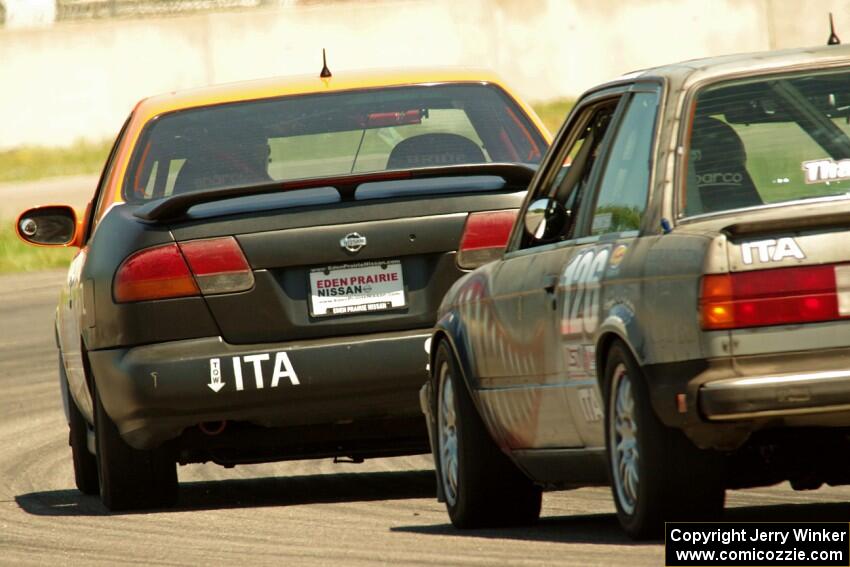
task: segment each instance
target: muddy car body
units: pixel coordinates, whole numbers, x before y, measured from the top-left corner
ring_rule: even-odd
[[[696,60],[635,73],[586,92],[569,116],[533,182],[503,258],[464,277],[451,288],[442,305],[431,349],[432,379],[421,392],[438,470],[440,494],[457,526],[529,521],[539,513],[540,487],[571,487],[611,483],[620,521],[633,537],[656,534],[666,519],[715,517],[722,509],[724,490],[789,481],[798,489],[850,482],[848,435],[850,431],[850,325],[848,321],[850,201],[847,196],[850,150],[846,86],[850,73],[850,49],[838,46]],[[471,474],[499,468],[502,480],[471,486]]]
[[[89,210],[79,219],[66,207],[35,208],[20,215],[18,235],[32,243],[80,246],[63,289],[56,320],[61,382],[66,403],[78,488],[100,495],[112,510],[173,503],[177,493],[176,463],[212,461],[226,466],[285,459],[331,457],[364,458],[427,452],[427,434],[419,416],[417,390],[427,375],[425,348],[441,297],[454,280],[503,246],[528,182],[548,144],[548,134],[533,112],[486,72],[440,70],[408,72],[349,73],[240,83],[151,97],[137,105],[118,137]]]

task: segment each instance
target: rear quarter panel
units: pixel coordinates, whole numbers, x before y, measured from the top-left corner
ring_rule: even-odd
[[[81,330],[86,349],[91,350],[209,336],[218,336],[219,332],[202,298],[196,297],[118,304],[113,301],[113,280],[117,269],[126,257],[140,249],[171,242],[173,238],[167,226],[143,222],[132,216],[132,207],[116,204],[101,221],[90,243],[88,257],[82,272],[83,285],[92,289],[91,302],[85,309],[92,314]]]
[[[81,327],[85,324],[86,316],[84,305],[85,296],[89,289],[82,285],[81,274],[86,261],[88,251],[85,247],[79,251],[70,264],[65,281],[61,289],[56,315],[56,331],[61,360],[68,383],[68,393],[75,401],[82,414],[93,423],[93,406],[86,379],[85,368],[82,355]]]
[[[704,273],[724,272],[726,254],[725,237],[694,233],[674,233],[654,238],[643,259],[644,270],[642,290],[638,299],[639,325],[626,337],[641,365],[660,364],[729,355],[728,332],[706,333],[701,330],[698,309],[701,279]]]

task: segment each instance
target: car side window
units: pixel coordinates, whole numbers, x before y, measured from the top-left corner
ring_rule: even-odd
[[[544,181],[535,193],[534,199],[549,198],[561,204],[567,212],[567,220],[561,233],[547,240],[536,239],[527,234],[523,235],[520,247],[527,248],[570,239],[575,236],[577,221],[585,197],[598,166],[598,159],[605,144],[608,127],[617,108],[620,98],[610,98],[588,106],[580,115],[574,127],[566,133],[565,143],[549,166],[559,168],[548,180]]]
[[[597,192],[590,229],[591,235],[637,231],[640,227],[641,218],[646,208],[649,186],[651,154],[658,103],[658,94],[654,92],[639,92],[632,95],[612,142]]]

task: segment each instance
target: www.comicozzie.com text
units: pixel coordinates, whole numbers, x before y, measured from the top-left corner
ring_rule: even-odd
[[[682,541],[696,544],[703,543],[717,543],[728,544],[734,542],[775,542],[783,544],[788,543],[789,539],[793,536],[792,542],[837,542],[846,541],[847,531],[823,529],[814,530],[810,528],[776,529],[767,530],[756,528],[719,529],[707,531],[691,531],[675,527],[670,533],[670,539],[677,542]]]

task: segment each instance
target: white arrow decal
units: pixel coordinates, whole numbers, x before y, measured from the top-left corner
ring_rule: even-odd
[[[221,378],[220,359],[216,358],[212,358],[210,361],[210,383],[206,385],[217,394],[226,384],[222,382]]]

